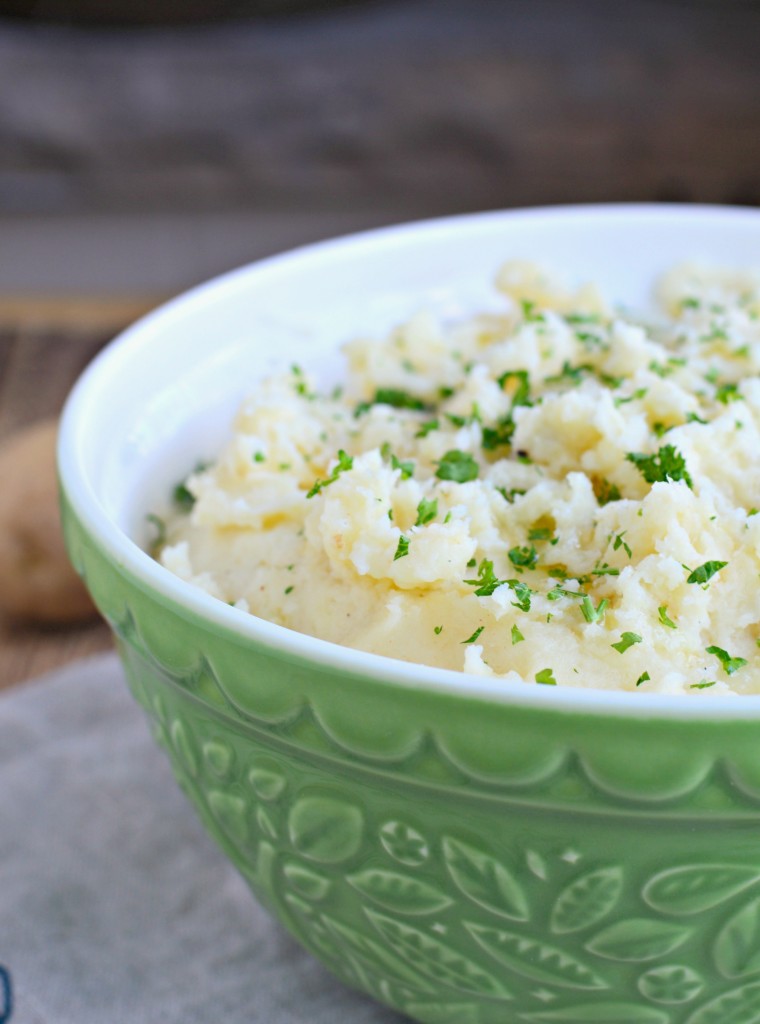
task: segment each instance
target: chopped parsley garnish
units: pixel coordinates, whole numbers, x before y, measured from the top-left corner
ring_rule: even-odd
[[[516,380],[517,384],[512,395],[512,407],[521,406],[528,406],[532,404],[530,398],[530,380],[528,372],[524,370],[515,370],[513,371],[507,371],[498,377],[497,381],[502,391],[509,381]]]
[[[478,587],[474,592],[475,596],[491,596],[497,588],[507,582],[506,580],[500,580],[494,572],[492,560],[487,559],[483,559],[478,567],[478,571],[477,578],[463,580],[467,585]]]
[[[407,555],[409,550],[409,539],[402,534],[399,539],[396,551],[393,560],[397,560]]]
[[[717,684],[714,679],[713,681],[690,684],[690,688],[695,689],[702,689],[709,688]]]
[[[534,591],[524,583],[516,580],[508,580],[506,581],[512,590],[516,598],[516,602],[511,602],[513,606],[525,612],[530,611],[531,605],[531,597]]]
[[[434,627],[434,633],[439,636],[443,629],[443,625],[439,625]]]
[[[614,399],[614,405],[617,407],[631,402],[637,400],[643,399],[646,395],[648,391],[648,388],[644,387],[634,391],[631,395],[617,398]]]
[[[609,603],[607,599],[602,599],[596,608],[594,608],[593,602],[588,595],[584,595],[581,602],[580,609],[585,619],[589,623],[595,623],[603,620],[605,611]]]
[[[508,551],[508,556],[513,565],[522,568],[534,568],[538,559],[538,555],[535,546],[531,544],[530,546],[514,547]]]
[[[482,431],[482,445],[485,450],[493,450],[499,447],[510,445],[516,428],[511,413],[501,419],[493,426],[483,426]]]
[[[692,412],[688,412],[686,415],[686,422],[689,423],[695,422],[703,425],[707,425],[708,421],[703,418],[696,413]]]
[[[325,487],[334,482],[339,476],[343,472],[351,469],[353,464],[353,458],[346,453],[343,449],[340,449],[337,454],[338,461],[330,476],[322,480],[316,480],[306,495],[307,499],[311,498],[317,494]]]
[[[433,521],[436,517],[438,513],[438,503],[437,499],[430,500],[422,498],[417,507],[417,516],[414,526],[420,526],[425,525]]]
[[[479,467],[477,462],[470,453],[454,449],[447,452],[438,464],[435,476],[442,480],[449,480],[462,483],[474,480],[478,477]]]
[[[714,645],[705,648],[706,653],[714,655],[720,661],[725,672],[730,676],[747,664],[747,660],[740,657],[732,657],[723,649]]]
[[[376,390],[372,404],[381,404],[388,405],[395,408],[422,411],[429,411],[430,406],[421,399],[402,390],[390,388],[382,388]]]
[[[630,647],[642,642],[642,637],[635,633],[626,631],[622,633],[620,642],[611,644],[612,647],[617,650],[620,654],[624,654]]]
[[[600,565],[598,561],[592,570],[591,569],[592,575],[599,576],[618,576],[620,573],[620,569],[616,567],[612,567],[606,562]]]
[[[738,385],[735,383],[726,383],[717,387],[715,395],[716,400],[726,405],[732,402],[741,400],[742,397],[738,390]]]
[[[707,561],[692,571],[687,578],[687,584],[704,584],[714,576],[719,571],[729,563],[723,561]]]
[[[513,624],[511,628],[511,640],[513,646],[525,640],[524,636],[516,625]]]
[[[431,432],[439,429],[440,424],[438,419],[432,419],[422,423],[415,435],[415,438],[424,438]]]
[[[485,627],[481,625],[477,628],[469,638],[461,642],[463,644],[473,644],[479,637],[483,631]]]
[[[553,674],[553,670],[550,668],[545,668],[535,674],[535,679],[536,683],[547,685],[557,685],[556,679]]]
[[[621,546],[626,553],[629,559],[632,557],[632,551],[629,545],[625,542],[624,538],[627,532],[626,530],[616,534],[613,544],[613,551],[617,551]]]
[[[597,501],[601,507],[613,501],[617,501],[621,499],[621,493],[617,485],[613,484],[604,477],[595,484],[594,488]]]
[[[636,682],[636,687],[639,687],[643,683],[650,680],[651,678],[648,672],[644,671],[639,677]]]
[[[186,486],[186,479],[177,484],[173,492],[173,501],[183,512],[189,512],[193,507],[196,501],[195,497]],[[198,461],[192,473],[200,473],[209,468],[207,463]]]
[[[660,623],[671,629],[677,629],[677,624],[669,617],[667,606],[658,606],[658,615]]]
[[[648,483],[673,481],[672,482],[684,481],[688,487],[692,488],[692,481],[687,469],[684,457],[672,444],[660,448],[657,453],[650,455],[639,453],[630,453],[626,454],[626,460],[634,464]]]
[[[263,452],[257,451],[253,456],[253,461],[256,463],[263,463],[266,458]]]
[[[411,478],[413,476],[415,464],[413,460],[399,460],[395,454],[391,454],[390,458],[392,469],[396,470],[400,470],[402,480]]]
[[[289,586],[285,588],[284,593],[286,595],[290,594],[293,590],[294,589],[294,585],[289,585]]]
[[[148,513],[145,518],[150,523],[156,528],[156,535],[151,542],[150,549],[152,553],[156,552],[166,544],[167,536],[167,529],[165,521],[157,515],[152,513]]]
[[[554,537],[551,529],[547,527],[537,527],[539,528],[534,528],[529,531],[528,538],[531,541],[539,541],[546,540],[556,544],[558,538]]]

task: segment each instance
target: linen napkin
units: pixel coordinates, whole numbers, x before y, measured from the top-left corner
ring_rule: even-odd
[[[251,1024],[402,1024],[405,1019],[345,987],[296,944],[255,901],[246,886],[206,834],[176,784],[164,755],[155,747],[140,709],[133,702],[114,654],[81,662],[0,696],[0,1024]]]

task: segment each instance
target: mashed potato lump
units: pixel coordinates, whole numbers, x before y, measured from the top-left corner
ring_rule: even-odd
[[[647,319],[624,315],[591,287],[568,291],[534,265],[510,263],[497,276],[503,309],[451,324],[420,312],[382,340],[361,338],[346,345],[348,372],[344,386],[327,394],[297,365],[262,383],[237,414],[234,437],[213,466],[194,472],[178,489],[179,505],[158,556],[165,567],[223,601],[292,629],[354,648],[415,662],[526,683],[696,695],[760,692],[760,274],[679,267],[658,283],[659,313]]]

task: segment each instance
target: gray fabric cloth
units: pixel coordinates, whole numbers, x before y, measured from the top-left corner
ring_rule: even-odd
[[[155,748],[142,713],[132,701],[114,655],[84,661],[0,697],[0,963],[12,980],[14,1006],[7,1017],[0,970],[0,1022],[11,1024],[198,1024],[212,1022],[278,1024],[403,1024],[401,1017],[348,990],[297,945],[254,900],[243,881],[209,839],[176,784],[164,755]]]

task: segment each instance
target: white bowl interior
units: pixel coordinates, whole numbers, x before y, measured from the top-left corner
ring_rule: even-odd
[[[339,347],[358,334],[380,336],[406,316],[423,307],[450,319],[500,305],[491,283],[498,268],[507,259],[532,259],[565,273],[572,284],[592,280],[626,308],[647,309],[655,277],[674,264],[686,260],[729,266],[760,266],[760,211],[701,207],[613,206],[562,208],[482,214],[401,226],[312,246],[247,267],[184,295],[131,327],[92,364],[71,396],[62,425],[59,463],[68,492],[92,528],[125,558],[147,571],[144,556],[130,540],[146,543],[146,512],[165,509],[172,488],[199,460],[212,458],[224,440],[237,405],[263,375],[296,362],[331,380],[339,374]],[[207,603],[210,599],[175,580],[184,601]],[[241,629],[242,612],[221,608]],[[689,705],[713,703],[717,698],[704,698]],[[403,666],[418,677],[417,667]],[[636,695],[640,707],[649,702]]]

